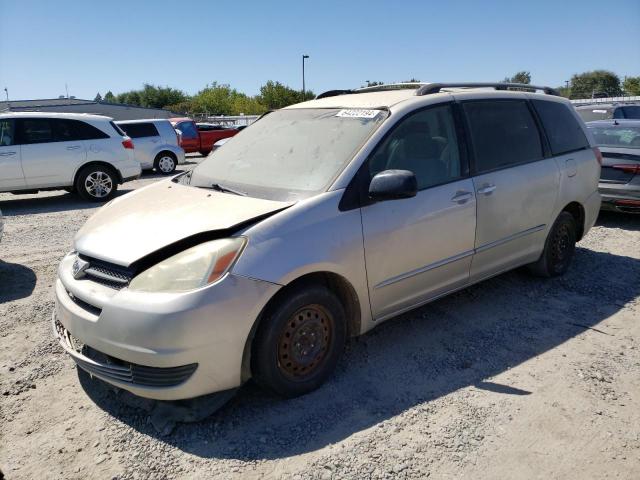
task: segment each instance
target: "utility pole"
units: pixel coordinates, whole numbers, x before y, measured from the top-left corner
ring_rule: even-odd
[[[305,77],[305,59],[309,59],[309,55],[303,54],[302,57],[302,84],[303,102],[306,98],[306,94]]]
[[[69,95],[67,82],[66,84],[65,82],[66,98],[69,99]]]
[[[9,102],[9,99],[8,90],[6,86],[4,89],[6,97],[6,101]]]

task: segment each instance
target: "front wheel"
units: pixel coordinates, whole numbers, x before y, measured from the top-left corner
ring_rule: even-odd
[[[103,165],[94,165],[83,168],[79,173],[76,181],[75,190],[85,200],[96,202],[104,202],[110,200],[115,195],[118,186],[117,179],[117,174],[113,168]]]
[[[574,218],[569,212],[561,212],[552,227],[546,240],[544,249],[542,254],[538,261],[528,266],[530,271],[536,275],[544,277],[552,277],[559,276],[565,273],[568,269],[574,254],[577,235],[576,223]]]
[[[318,388],[332,373],[343,351],[347,335],[345,311],[339,299],[328,289],[319,285],[313,285],[298,288],[290,292],[266,312],[253,343],[251,365],[253,377],[258,384],[286,397],[293,397],[305,394]]]
[[[155,157],[154,165],[155,169],[159,172],[163,174],[168,175],[174,172],[176,168],[177,164],[176,158],[173,154],[166,152],[162,152]]]

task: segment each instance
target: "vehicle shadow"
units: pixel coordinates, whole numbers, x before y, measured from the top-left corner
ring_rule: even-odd
[[[284,458],[320,449],[393,417],[417,405],[430,402],[462,388],[471,387],[490,392],[494,395],[527,395],[532,393],[515,384],[507,386],[491,378],[562,344],[587,330],[593,335],[610,334],[605,326],[594,327],[640,295],[640,260],[628,257],[578,248],[571,270],[564,277],[546,280],[532,277],[520,270],[501,275],[405,314],[350,342],[334,376],[320,389],[305,396],[289,400],[276,397],[259,389],[249,382],[226,406],[200,422],[179,424],[170,435],[162,436],[150,425],[145,411],[124,404],[100,382],[92,381],[84,386],[86,392],[104,410],[137,430],[199,457],[250,460]],[[592,279],[600,275],[611,279],[611,270],[617,273],[603,288],[594,289]],[[570,369],[572,358],[567,358],[562,368]]]
[[[640,231],[640,214],[627,213],[608,211],[600,211],[599,215],[596,222],[596,225],[608,228],[618,228],[633,231]]]
[[[167,179],[184,172],[189,169],[184,168],[185,165],[196,164],[195,162],[186,162],[178,167],[176,169],[173,173],[167,175],[153,170],[145,170],[142,172],[141,179]]]
[[[35,272],[30,268],[20,264],[9,263],[5,262],[0,259],[0,304],[9,302],[30,296],[35,287],[37,279]]]
[[[105,204],[101,202],[89,202],[82,199],[78,196],[61,190],[59,194],[47,195],[46,196],[35,194],[31,195],[17,195],[6,199],[0,200],[0,209],[4,216],[10,216],[29,215],[51,213],[85,209],[92,209],[99,208]],[[134,188],[121,188],[116,191],[116,197],[129,193]]]

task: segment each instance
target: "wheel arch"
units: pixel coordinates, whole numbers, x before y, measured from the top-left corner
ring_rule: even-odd
[[[241,379],[243,383],[251,377],[251,354],[252,346],[256,333],[262,322],[266,312],[293,289],[305,285],[315,285],[319,284],[325,286],[337,296],[345,310],[347,321],[347,333],[348,337],[358,336],[361,332],[362,310],[355,288],[347,279],[337,273],[326,271],[319,271],[302,275],[291,281],[276,292],[267,303],[254,323],[246,340],[243,351]]]
[[[118,184],[123,184],[123,178],[121,173],[118,168],[113,165],[109,162],[96,160],[97,161],[92,161],[85,163],[78,167],[74,173],[72,186],[73,185],[75,188],[80,172],[87,167],[94,166],[105,166],[115,171],[117,177],[116,179]]]
[[[577,227],[576,238],[577,241],[581,240],[583,236],[585,227],[585,209],[579,202],[573,201],[566,205],[561,211],[570,213],[574,218]]]

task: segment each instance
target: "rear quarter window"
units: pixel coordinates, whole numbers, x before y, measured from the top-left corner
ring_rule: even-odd
[[[550,144],[551,151],[554,156],[582,149],[589,148],[589,143],[580,124],[567,106],[561,103],[539,100],[533,100],[532,102],[541,120]]]
[[[119,126],[129,137],[134,138],[142,138],[147,137],[160,136],[154,124],[149,122],[150,123],[141,123],[119,124]]]
[[[93,140],[110,138],[108,134],[101,130],[85,122],[75,120],[71,120],[75,134],[77,138],[81,140]]]

